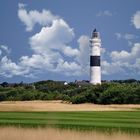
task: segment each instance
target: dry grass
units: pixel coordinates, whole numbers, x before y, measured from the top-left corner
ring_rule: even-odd
[[[6,128],[0,128],[0,140],[139,140],[140,138],[140,136],[129,135],[121,133],[107,134],[96,132],[79,132],[67,130],[52,129],[46,128],[31,129],[8,127],[4,127]]]
[[[75,104],[63,103],[60,101],[8,101],[6,102],[1,102],[0,105],[0,111],[132,111],[136,109],[140,109],[140,105],[104,105],[86,104]]]

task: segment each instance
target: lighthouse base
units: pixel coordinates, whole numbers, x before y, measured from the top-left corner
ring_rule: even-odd
[[[94,67],[90,67],[90,83],[94,85],[101,84],[101,67],[97,66],[92,66]]]

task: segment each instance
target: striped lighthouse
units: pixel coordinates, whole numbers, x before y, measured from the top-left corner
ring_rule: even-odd
[[[92,33],[91,40],[90,38],[91,47],[90,62],[90,83],[94,85],[99,84],[101,84],[101,68],[100,57],[101,45],[101,41],[99,32],[95,29],[94,30]]]

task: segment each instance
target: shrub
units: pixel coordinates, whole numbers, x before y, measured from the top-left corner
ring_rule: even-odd
[[[85,103],[86,101],[86,97],[83,95],[75,95],[77,96],[73,96],[71,99],[71,102],[74,104]]]
[[[0,93],[0,101],[5,101],[6,99],[6,94],[4,93]]]

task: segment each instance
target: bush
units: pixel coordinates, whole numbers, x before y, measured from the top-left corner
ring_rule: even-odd
[[[86,101],[86,97],[83,95],[75,95],[77,96],[73,96],[71,99],[72,104],[76,104],[85,103]]]
[[[6,94],[4,93],[0,93],[0,101],[5,101],[6,99]]]

